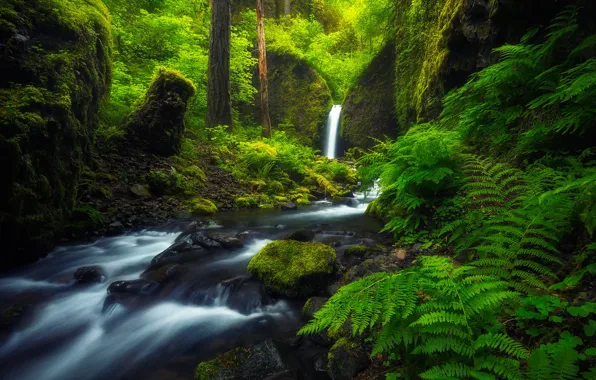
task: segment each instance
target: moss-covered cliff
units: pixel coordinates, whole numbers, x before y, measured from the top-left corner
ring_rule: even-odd
[[[109,13],[100,0],[4,0],[0,6],[0,59],[2,70],[0,81],[0,179],[0,238],[3,242],[2,265],[13,265],[33,260],[53,244],[55,236],[74,206],[77,183],[89,153],[101,99],[108,92],[111,74],[111,43]]]
[[[465,83],[469,75],[495,62],[498,57],[491,50],[505,43],[517,43],[531,26],[547,24],[568,2],[552,0],[535,0],[519,2],[510,2],[490,0],[409,0],[397,3],[396,36],[396,47],[395,112],[398,123],[407,126],[408,123],[427,120],[438,116],[442,97],[446,92]]]
[[[347,95],[344,103],[343,134],[347,147],[357,146],[367,148],[371,146],[371,140],[365,136],[380,138],[384,135],[393,136],[406,130],[412,123],[428,121],[439,116],[442,98],[448,91],[463,84],[471,74],[495,62],[498,58],[493,49],[506,43],[517,43],[531,26],[546,24],[570,2],[550,0],[545,1],[505,2],[490,0],[432,0],[426,1],[408,0],[395,3],[395,35],[390,43],[395,49],[392,54],[387,46],[367,68]]]
[[[270,49],[267,53],[268,67],[270,115],[273,127],[279,130],[284,130],[296,137],[303,143],[310,146],[317,146],[321,138],[328,113],[333,104],[331,92],[324,79],[319,75],[315,69],[304,60],[289,53],[278,53]],[[258,109],[260,100],[257,96],[256,103]],[[258,78],[255,74],[255,84]]]
[[[342,122],[342,136],[346,148],[356,147],[369,148],[375,145],[373,138],[381,139],[385,136],[395,137],[398,131],[393,111],[394,105],[394,89],[393,85],[395,78],[395,45],[390,43],[377,56],[358,79],[355,86],[349,90],[344,103]]]

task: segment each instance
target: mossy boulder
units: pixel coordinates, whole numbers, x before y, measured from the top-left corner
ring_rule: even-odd
[[[328,298],[320,297],[310,297],[304,305],[301,311],[301,315],[304,321],[308,321],[313,318],[315,313],[322,309],[328,300]]]
[[[146,94],[143,104],[130,117],[127,126],[130,138],[139,144],[147,151],[154,154],[167,157],[180,153],[182,137],[185,129],[185,116],[188,100],[195,94],[196,90],[192,82],[177,71],[163,68],[159,68]]]
[[[395,55],[395,44],[388,44],[372,61],[357,80],[355,86],[348,91],[343,107],[341,135],[346,149],[354,147],[369,148],[377,144],[373,138],[382,139],[386,136],[394,138],[399,133],[393,111],[394,107]]]
[[[196,369],[195,380],[247,380],[264,379],[271,375],[285,370],[279,353],[273,342],[269,340],[254,346],[248,349],[242,347],[236,348],[218,356],[212,360],[200,363]]]
[[[109,12],[100,0],[77,1],[73,0],[3,0],[0,4],[0,64],[2,71],[0,79],[0,173],[0,238],[3,243],[2,268],[31,261],[46,253],[60,234],[75,204],[76,187],[89,156],[102,98],[108,93],[111,76],[111,41]]]
[[[337,380],[350,380],[356,377],[356,375],[368,367],[370,363],[370,359],[365,349],[357,343],[345,338],[339,338],[329,351],[328,356],[328,372],[332,379]]]
[[[248,271],[264,282],[269,289],[278,294],[290,297],[305,296],[310,296],[326,283],[327,278],[335,269],[336,252],[331,247],[318,243],[306,243],[290,240],[269,242],[250,262],[248,266]]]
[[[211,201],[207,199],[201,197],[197,197],[188,201],[185,206],[185,209],[189,212],[194,215],[203,216],[212,215],[218,212],[217,206]]]
[[[267,52],[269,91],[269,106],[272,125],[278,130],[284,130],[306,145],[318,147],[329,111],[333,105],[331,92],[326,82],[309,63],[305,60],[293,54],[285,52],[276,52],[274,47],[270,47]],[[253,117],[258,121],[258,110],[260,106],[260,99],[257,95],[255,99],[257,108]],[[258,85],[258,76],[255,71],[254,83]]]

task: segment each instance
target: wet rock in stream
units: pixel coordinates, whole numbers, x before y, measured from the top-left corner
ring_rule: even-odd
[[[299,230],[292,233],[287,236],[286,236],[284,240],[292,240],[302,242],[309,242],[313,240],[315,236],[315,232],[311,230],[303,229],[304,230]]]
[[[124,294],[133,295],[150,296],[154,294],[159,288],[159,283],[154,281],[149,281],[140,279],[138,280],[122,281],[118,281],[111,283],[107,290],[109,295],[116,294]]]
[[[99,266],[88,266],[86,267],[82,267],[77,269],[73,275],[74,279],[79,283],[83,284],[103,282],[106,277],[102,270]]]

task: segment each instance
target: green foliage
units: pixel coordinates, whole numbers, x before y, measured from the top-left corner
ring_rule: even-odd
[[[442,131],[431,125],[420,125],[411,128],[409,132],[394,142],[381,142],[373,152],[365,155],[358,161],[360,176],[366,186],[370,186],[378,177],[382,192],[379,202],[394,210],[388,214],[389,222],[384,230],[392,232],[397,236],[407,231],[412,231],[437,222],[433,220],[435,210],[445,197],[452,196],[458,185],[457,171],[457,134],[446,131]]]
[[[506,335],[502,329],[496,329],[499,307],[505,302],[517,299],[517,294],[507,290],[507,283],[493,277],[473,274],[473,266],[456,266],[450,259],[442,257],[421,257],[417,266],[406,269],[394,274],[380,273],[365,278],[341,288],[299,333],[304,334],[315,333],[327,328],[332,333],[339,331],[349,318],[353,335],[360,335],[371,328],[376,339],[372,354],[395,352],[408,365],[403,368],[401,375],[410,378],[417,375],[423,378],[433,379],[449,376],[448,372],[459,373],[458,377],[469,378],[471,372],[502,374],[508,369],[513,377],[519,370],[519,364],[513,359],[526,359],[529,355],[527,349]]]
[[[593,130],[595,110],[592,100],[596,90],[596,62],[594,58],[594,47],[596,39],[593,35],[578,41],[581,35],[578,30],[577,15],[582,9],[578,6],[570,6],[556,18],[548,29],[546,41],[538,44],[530,42],[538,32],[538,28],[530,31],[518,45],[506,45],[494,50],[501,55],[501,61],[473,75],[465,85],[446,96],[444,103],[443,120],[448,127],[460,130],[466,140],[479,146],[481,150],[498,155],[512,156],[527,155],[559,148],[562,141],[572,147],[582,147],[582,136]]]

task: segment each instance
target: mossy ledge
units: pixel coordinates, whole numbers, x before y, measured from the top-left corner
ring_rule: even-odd
[[[0,80],[0,149],[2,160],[0,170],[0,236],[4,245],[1,259],[4,268],[35,260],[53,246],[74,206],[77,184],[90,153],[101,101],[108,92],[111,78],[111,41],[109,12],[100,0],[3,0],[0,6],[0,60],[3,71]]]
[[[306,297],[312,295],[317,289],[335,269],[336,252],[331,247],[318,243],[305,243],[289,240],[271,242],[261,250],[250,262],[248,268],[249,272],[264,282],[266,286],[276,293],[290,297],[302,296]]]

